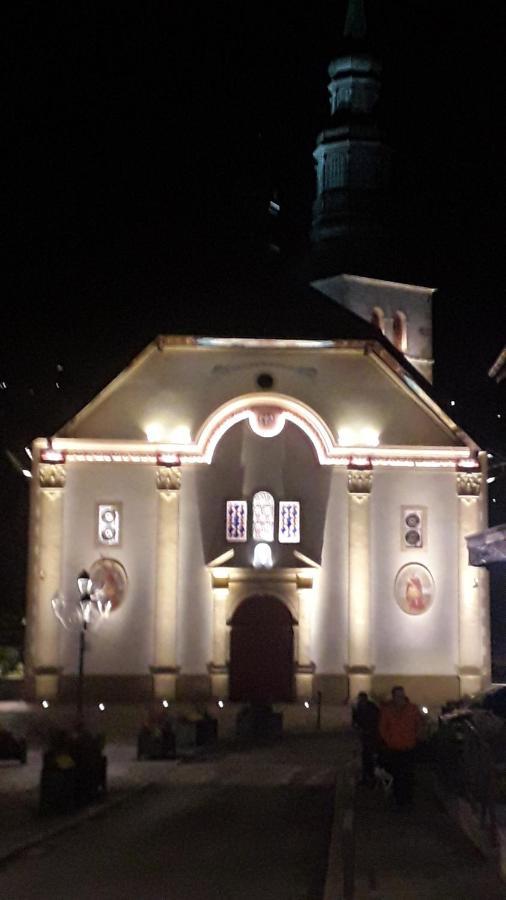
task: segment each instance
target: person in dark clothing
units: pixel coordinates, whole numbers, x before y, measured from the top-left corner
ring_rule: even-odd
[[[375,757],[378,749],[379,735],[379,707],[368,697],[367,692],[363,691],[358,694],[357,701],[353,708],[352,719],[353,724],[359,733],[362,750],[362,784],[372,785],[374,781]]]

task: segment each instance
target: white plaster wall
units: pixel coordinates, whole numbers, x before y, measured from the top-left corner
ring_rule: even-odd
[[[316,663],[316,674],[343,674],[348,654],[348,507],[347,472],[333,472],[326,513],[322,559],[322,567],[315,581],[312,632],[312,660]]]
[[[64,529],[62,587],[67,598],[78,600],[76,580],[77,574],[101,556],[117,559],[125,568],[129,579],[128,592],[121,607],[95,629],[88,632],[85,671],[91,674],[147,674],[152,663],[153,639],[156,530],[156,487],[153,467],[140,465],[68,463],[64,503]],[[98,502],[122,502],[121,543],[119,547],[99,546],[96,538],[96,506]],[[78,655],[78,634],[66,632],[62,627],[60,638],[60,655],[65,674],[76,672]]]
[[[378,674],[412,674],[455,675],[458,662],[458,527],[455,474],[434,470],[380,472],[375,469],[371,499],[371,584],[372,596],[373,660]],[[396,574],[403,565],[416,562],[424,565],[431,571],[435,584],[435,595],[432,607],[420,616],[408,615],[399,608],[394,597],[394,582]],[[427,545],[419,549],[401,550],[401,506],[427,506]]]

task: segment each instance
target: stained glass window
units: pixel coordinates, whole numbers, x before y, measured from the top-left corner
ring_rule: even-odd
[[[274,500],[271,494],[265,491],[258,491],[253,498],[253,539],[257,541],[272,542],[274,539]]]
[[[247,539],[247,502],[244,500],[229,500],[226,504],[226,538],[228,542],[245,542]]]
[[[280,501],[279,506],[279,521],[278,538],[280,543],[300,543],[300,505],[299,501]]]

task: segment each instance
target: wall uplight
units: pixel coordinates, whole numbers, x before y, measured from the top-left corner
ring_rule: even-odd
[[[361,428],[360,435],[361,445],[366,446],[373,447],[379,445],[379,432],[373,428],[369,427]]]
[[[184,425],[178,425],[170,431],[169,435],[169,439],[172,443],[187,444],[192,443],[192,438],[190,430],[188,426]]]
[[[154,442],[154,443],[162,441],[163,435],[163,429],[159,422],[152,422],[147,425],[145,429],[145,433],[147,438],[149,442]]]
[[[350,446],[350,447],[355,445],[355,434],[354,430],[348,427],[344,427],[338,430],[338,441],[340,446]]]
[[[352,428],[348,426],[344,426],[338,430],[338,442],[341,447],[376,447],[379,443],[379,432],[375,429],[369,426],[363,427],[359,429]]]

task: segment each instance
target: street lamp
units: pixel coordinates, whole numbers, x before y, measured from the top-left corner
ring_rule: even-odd
[[[69,603],[61,592],[56,593],[52,600],[52,605],[55,616],[65,628],[74,631],[79,630],[79,648],[77,694],[77,719],[82,720],[83,705],[84,671],[84,656],[86,648],[86,635],[88,628],[98,619],[107,618],[112,610],[113,604],[97,574],[97,580],[91,578],[87,570],[82,570],[77,577],[77,585],[79,593],[78,601]]]
[[[93,584],[88,572],[83,569],[77,577],[77,584],[80,596],[79,600],[81,628],[80,627],[79,646],[78,681],[77,692],[77,715],[78,721],[82,720],[83,699],[84,667],[85,640],[87,628],[91,615],[92,605],[95,601],[92,597]]]

